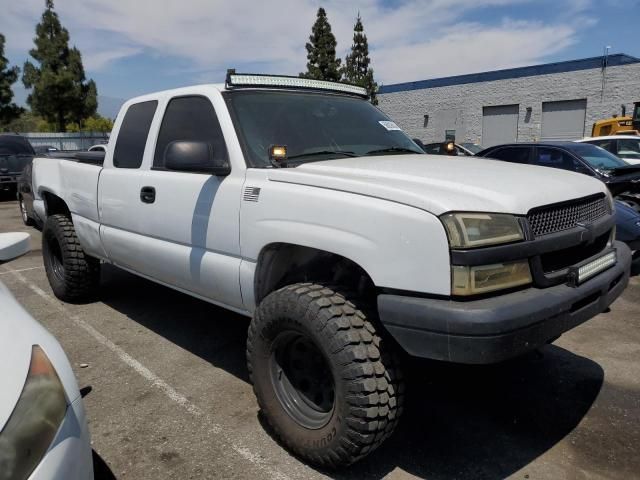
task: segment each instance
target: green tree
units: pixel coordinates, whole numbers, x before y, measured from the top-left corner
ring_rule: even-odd
[[[373,70],[370,66],[371,61],[369,57],[368,41],[365,34],[360,14],[358,13],[356,24],[354,26],[353,42],[350,53],[346,56],[343,72],[344,80],[349,83],[355,84],[365,88],[370,96],[371,101],[374,105],[378,104],[376,94],[378,86],[374,79],[374,74]]]
[[[98,132],[107,133],[111,131],[113,127],[113,122],[110,118],[103,117],[96,113],[95,115],[85,120],[82,126],[75,122],[70,123],[66,125],[67,131],[74,132],[86,131],[87,132]]]
[[[34,114],[30,111],[23,109],[21,115],[8,123],[5,128],[6,131],[22,133],[31,132],[55,132],[55,127],[42,118]]]
[[[341,59],[336,57],[336,50],[337,42],[333,34],[324,9],[321,6],[318,10],[316,20],[312,28],[312,32],[306,45],[307,55],[307,71],[300,74],[301,77],[313,79],[333,81],[340,81],[341,77],[340,67]]]
[[[24,110],[12,102],[13,98],[12,84],[17,81],[20,69],[16,66],[9,68],[8,61],[4,54],[5,36],[0,33],[0,129],[5,128],[8,124],[19,117]]]
[[[81,55],[78,49],[69,47],[69,32],[61,25],[52,0],[46,0],[46,8],[39,23],[36,27],[35,48],[29,52],[39,67],[29,61],[25,62],[22,80],[26,88],[32,90],[27,101],[33,112],[41,116],[51,123],[55,124],[58,131],[65,132],[67,123],[74,122],[82,125],[83,121],[95,114],[97,106],[97,89],[94,80],[87,81],[82,63]]]

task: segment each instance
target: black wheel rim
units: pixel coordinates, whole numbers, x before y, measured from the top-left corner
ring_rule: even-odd
[[[56,278],[61,281],[64,281],[65,274],[64,265],[61,248],[55,236],[51,236],[47,238],[47,245],[49,253],[48,257],[48,261],[51,271]]]
[[[276,395],[282,406],[289,416],[302,426],[309,429],[320,429],[328,423],[333,413],[335,406],[335,388],[332,374],[327,360],[312,340],[307,336],[297,332],[286,332],[281,334],[276,338],[270,359],[270,373]]]

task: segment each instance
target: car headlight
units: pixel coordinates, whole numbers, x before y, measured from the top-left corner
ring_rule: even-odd
[[[531,283],[532,279],[529,264],[527,260],[490,265],[474,266],[452,266],[452,274],[451,289],[453,295],[465,296],[492,292],[498,290],[516,287]]]
[[[40,462],[51,444],[66,413],[67,403],[63,386],[54,368],[41,347],[33,345],[31,361],[27,379],[17,403],[8,421],[0,433],[0,480],[10,479],[18,480],[27,479]]]
[[[442,216],[441,220],[447,232],[450,248],[470,248],[514,242],[524,240],[524,235],[517,217],[508,214],[472,213],[450,213]]]
[[[613,197],[609,190],[605,192],[607,204],[608,205],[609,213],[614,213],[615,211],[615,202]]]

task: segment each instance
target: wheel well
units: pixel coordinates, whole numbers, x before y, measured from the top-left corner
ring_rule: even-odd
[[[42,197],[44,201],[46,214],[47,216],[57,214],[63,214],[71,218],[70,211],[64,200],[56,195],[49,192],[43,192]]]
[[[291,244],[282,243],[270,244],[263,249],[259,256],[255,275],[254,286],[255,299],[256,305],[269,293],[288,284],[307,281],[322,282],[345,286],[354,290],[362,297],[374,296],[375,292],[375,286],[371,278],[362,267],[345,257],[318,249]]]

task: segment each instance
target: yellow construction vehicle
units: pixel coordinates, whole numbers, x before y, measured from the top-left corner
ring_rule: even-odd
[[[636,102],[635,101],[633,115],[627,117],[624,106],[620,117],[615,116],[613,117],[597,121],[593,124],[591,137],[618,135],[627,135],[631,134],[640,135],[640,102]]]

